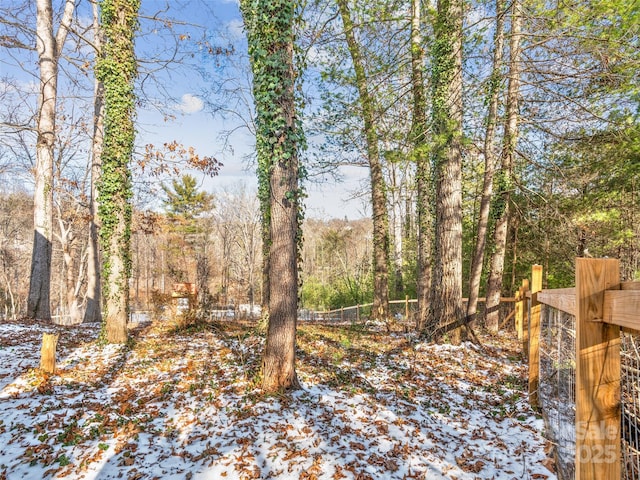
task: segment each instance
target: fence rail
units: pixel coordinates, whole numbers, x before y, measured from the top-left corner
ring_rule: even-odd
[[[366,303],[357,305],[324,311],[320,311],[304,310],[299,313],[299,318],[304,321],[319,321],[336,322],[340,321],[344,322],[348,321],[358,323],[371,317],[372,303]],[[414,315],[417,310],[417,299],[411,299],[407,297],[403,300],[395,300],[389,301],[390,315],[396,319],[405,322],[409,322],[414,320]],[[503,324],[512,319],[515,314],[514,309],[517,299],[514,297],[501,297],[500,304],[501,311],[500,315]],[[481,297],[477,300],[481,304],[486,302],[486,298]],[[468,298],[462,298],[463,303],[467,302]]]
[[[638,479],[638,434],[640,427],[638,405],[640,401],[640,282],[620,282],[619,261],[614,259],[580,259],[576,260],[576,286],[572,288],[548,290],[542,290],[542,268],[534,265],[530,292],[526,281],[518,293],[516,324],[529,358],[529,384],[530,402],[535,407],[541,407],[548,424],[551,417],[567,406],[548,402],[548,397],[555,392],[569,404],[574,401],[575,478],[582,480],[613,480],[621,478]],[[563,338],[559,337],[561,328],[567,330],[566,319],[561,324],[548,320],[555,312],[566,312],[574,331]],[[565,345],[567,340],[572,341],[573,355],[562,360],[558,352],[549,351],[549,344]],[[554,390],[548,384],[552,376],[557,383],[561,374],[569,375],[569,382],[576,382],[573,388],[563,392],[561,384]],[[560,468],[559,473],[571,478],[572,468]],[[560,458],[558,464],[566,464],[566,458]],[[560,448],[556,454],[567,456]],[[540,394],[547,396],[540,403]]]

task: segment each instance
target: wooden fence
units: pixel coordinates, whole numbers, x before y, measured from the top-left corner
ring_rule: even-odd
[[[575,479],[580,480],[615,480],[621,478],[621,376],[620,335],[621,329],[638,334],[640,330],[640,282],[620,282],[620,270],[619,261],[615,259],[595,259],[577,258],[574,288],[542,290],[542,267],[536,264],[532,270],[531,284],[525,280],[516,295],[516,328],[529,359],[529,395],[531,406],[539,408],[540,360],[540,321],[541,305],[546,305],[575,316],[576,331],[575,336]]]
[[[371,313],[372,303],[368,303],[324,311],[318,311],[304,310],[299,313],[299,319],[305,321],[340,322],[346,322],[359,323],[362,321],[370,319]],[[395,300],[389,301],[390,313],[392,317],[405,323],[410,323],[415,321],[414,315],[417,309],[417,299],[411,299],[407,296],[404,300]],[[501,327],[512,321],[515,315],[514,305],[516,304],[516,297],[501,297],[500,302],[500,307]],[[486,302],[486,298],[481,297],[478,300],[479,306]],[[469,298],[462,298],[463,305],[467,302]]]

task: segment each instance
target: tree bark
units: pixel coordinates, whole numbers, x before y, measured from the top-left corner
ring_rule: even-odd
[[[82,259],[80,262],[80,267],[76,273],[75,235],[72,229],[73,220],[69,220],[67,225],[63,219],[61,210],[58,206],[58,221],[60,233],[59,238],[60,245],[62,252],[63,266],[63,270],[65,274],[64,296],[66,301],[66,306],[63,317],[58,319],[55,323],[62,325],[76,325],[81,323],[80,307],[78,295],[79,295],[79,286],[82,281],[82,277],[84,273],[82,267]]]
[[[421,25],[421,0],[412,0],[411,45],[412,86],[413,102],[412,129],[411,134],[413,145],[413,153],[416,169],[418,239],[417,286],[418,308],[416,323],[416,330],[421,331],[426,327],[428,315],[429,299],[431,287],[431,253],[433,236],[432,219],[432,183],[427,133],[428,129],[426,111],[426,99],[423,70],[424,66],[424,52],[422,44]]]
[[[123,249],[128,249],[129,246],[125,239],[125,218],[121,218],[121,226],[116,228],[107,247],[112,254],[108,274],[105,279],[109,283],[108,294],[106,300],[106,307],[105,330],[107,343],[126,343],[128,336],[127,326],[129,313],[129,286],[128,282],[129,274],[129,269],[124,258],[119,254],[112,255],[114,252],[118,252]]]
[[[402,179],[398,179],[397,165],[390,165],[390,184],[390,193],[389,197],[391,204],[390,230],[391,234],[393,275],[393,294],[395,299],[404,298],[404,292],[403,265],[404,264],[403,253],[404,230],[405,218],[402,210],[404,205],[403,184]]]
[[[50,292],[53,227],[54,147],[56,136],[56,117],[58,62],[68,31],[75,6],[75,0],[66,0],[60,27],[55,37],[53,30],[53,12],[51,0],[36,0],[36,48],[38,55],[40,74],[40,88],[38,100],[38,109],[34,201],[34,238],[31,264],[30,283],[27,304],[27,317],[50,320]]]
[[[268,392],[299,388],[295,370],[298,293],[298,254],[300,225],[299,152],[303,139],[301,124],[296,113],[296,84],[297,74],[294,62],[294,23],[295,3],[290,0],[275,2],[267,0],[242,0],[240,5],[246,27],[253,78],[253,90],[256,109],[256,140],[261,208],[263,215],[263,234],[268,234],[267,257],[264,265],[268,267],[268,285],[266,289],[269,300],[269,321],[262,365],[262,388]]]
[[[435,38],[432,72],[433,105],[432,109],[434,142],[432,156],[436,186],[435,191],[435,244],[433,277],[439,280],[432,284],[431,323],[438,326],[438,331],[443,332],[462,320],[462,178],[461,174],[462,160],[461,150],[462,136],[462,2],[458,0],[439,0],[434,32]],[[462,338],[462,328],[458,326],[447,332],[451,343],[458,344]]]
[[[509,77],[507,93],[506,120],[503,147],[501,154],[501,168],[497,196],[494,206],[495,226],[493,238],[494,250],[491,260],[487,289],[487,294],[485,324],[490,331],[497,331],[499,326],[499,306],[502,288],[507,235],[508,231],[510,207],[510,199],[513,181],[513,169],[515,150],[518,134],[518,98],[520,82],[520,55],[521,23],[520,6],[518,0],[514,0],[511,5],[511,27],[509,65]]]
[[[502,76],[502,64],[504,44],[504,21],[505,9],[504,0],[496,0],[496,19],[494,41],[493,64],[492,73],[489,79],[489,86],[487,98],[489,107],[487,115],[484,146],[485,167],[482,194],[478,218],[478,225],[476,241],[470,270],[469,289],[469,297],[466,314],[466,322],[475,322],[486,245],[491,199],[493,192],[494,175],[496,170],[495,137],[495,130],[499,100],[500,83]]]
[[[374,100],[369,92],[362,54],[355,37],[353,23],[347,0],[338,0],[337,2],[342,20],[347,43],[353,64],[364,126],[364,133],[366,141],[367,155],[370,171],[373,230],[373,266],[374,284],[372,318],[386,322],[389,318],[389,282],[388,278],[389,248],[389,224],[387,208],[386,187],[379,150],[378,139],[375,122]]]
[[[269,321],[265,351],[263,359],[263,388],[267,391],[273,391],[299,387],[295,370],[295,353],[298,295],[297,240],[298,222],[298,202],[296,198],[290,199],[288,193],[298,191],[298,174],[297,157],[275,163],[271,179],[271,238],[269,280],[270,288]],[[292,112],[286,116],[293,115],[293,105],[286,105],[286,111]]]

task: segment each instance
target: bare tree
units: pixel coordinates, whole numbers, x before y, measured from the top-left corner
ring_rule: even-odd
[[[494,38],[493,64],[491,74],[488,80],[487,106],[488,106],[484,144],[484,179],[477,224],[476,240],[471,263],[469,283],[469,297],[466,314],[468,323],[474,321],[476,316],[482,271],[484,260],[491,200],[493,192],[493,184],[497,158],[495,151],[495,131],[498,113],[500,87],[502,80],[502,75],[504,40],[504,27],[505,5],[503,0],[496,0],[496,18]]]
[[[518,0],[513,0],[511,7],[511,22],[509,64],[509,78],[508,82],[505,129],[501,157],[501,167],[498,179],[498,191],[494,203],[495,225],[493,235],[494,250],[491,259],[487,288],[486,315],[485,324],[490,330],[497,331],[499,326],[499,307],[502,285],[510,211],[510,204],[513,186],[513,170],[518,132],[519,113],[518,108],[518,98],[520,85],[521,27],[521,19],[520,4]]]
[[[104,130],[104,86],[101,80],[96,77],[94,83],[93,99],[94,103],[92,144],[90,156],[90,161],[89,236],[87,250],[87,272],[86,305],[84,316],[84,322],[102,322],[101,303],[100,262],[98,228],[98,208],[97,201],[98,195],[97,186],[100,180],[101,168],[101,160]],[[94,39],[93,43],[97,55],[101,55],[102,45],[102,36],[99,21],[99,10],[97,0],[92,0],[92,4]]]
[[[53,235],[53,179],[58,70],[58,63],[70,25],[75,7],[75,0],[65,0],[63,17],[56,33],[54,35],[52,0],[36,0],[36,45],[40,69],[40,94],[38,98],[38,109],[35,178],[34,199],[34,238],[27,312],[27,316],[31,318],[50,319],[50,294],[51,262]]]
[[[417,263],[417,285],[418,309],[416,323],[416,329],[420,331],[426,327],[428,316],[428,309],[431,285],[431,256],[433,233],[431,205],[432,201],[432,183],[430,159],[428,153],[428,129],[426,97],[423,72],[424,64],[424,53],[422,41],[421,0],[412,0],[411,19],[411,78],[413,101],[411,135],[411,140],[413,145],[412,154],[416,167],[416,184],[417,226],[418,230],[417,247],[418,258]]]
[[[26,253],[30,246],[33,217],[28,212],[32,211],[32,198],[26,192],[17,191],[13,192],[0,192],[0,199],[0,317],[15,319],[20,312],[25,303],[28,286],[29,257]]]
[[[369,90],[361,50],[357,40],[348,0],[338,0],[338,5],[343,27],[355,74],[363,123],[364,135],[366,139],[367,158],[370,172],[372,215],[374,228],[373,233],[374,294],[372,313],[372,318],[387,321],[389,316],[389,298],[388,271],[389,249],[389,226],[386,187],[378,143],[379,139],[376,131],[374,99]]]

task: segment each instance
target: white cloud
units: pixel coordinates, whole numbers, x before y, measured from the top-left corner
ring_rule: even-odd
[[[194,95],[190,94],[184,94],[181,98],[181,102],[176,105],[176,109],[186,114],[194,113],[198,112],[202,110],[204,106],[204,102],[198,97]]]
[[[244,38],[245,33],[244,30],[244,25],[242,19],[238,18],[228,21],[226,27],[230,37],[235,40]]]

